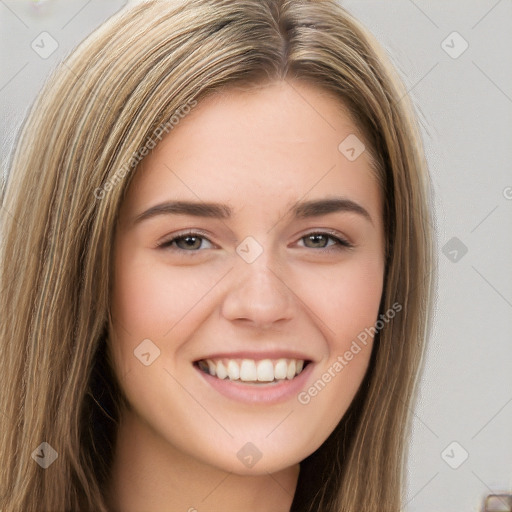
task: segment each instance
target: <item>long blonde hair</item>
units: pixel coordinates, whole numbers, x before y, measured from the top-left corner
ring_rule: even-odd
[[[140,149],[189,104],[221,89],[291,78],[308,82],[335,94],[349,109],[376,159],[384,206],[387,248],[385,277],[380,314],[398,303],[403,309],[376,336],[369,369],[355,399],[337,428],[319,449],[303,461],[292,510],[323,512],[400,511],[412,409],[430,326],[432,293],[435,277],[429,178],[412,105],[386,56],[372,36],[332,0],[206,0],[174,1],[152,0],[121,12],[87,38],[57,69],[38,96],[25,121],[10,162],[10,174],[2,192],[0,295],[0,410],[2,421],[0,436],[0,509],[4,512],[79,511],[108,512],[103,489],[108,478],[120,403],[124,398],[112,374],[106,344],[110,329],[109,304],[112,282],[112,246],[119,207],[140,159]],[[59,454],[46,470],[35,463],[31,455],[45,441]]]

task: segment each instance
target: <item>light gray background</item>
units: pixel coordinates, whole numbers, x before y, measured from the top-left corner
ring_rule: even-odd
[[[434,327],[428,351],[419,404],[413,414],[414,430],[410,454],[406,512],[481,511],[484,495],[512,490],[512,248],[512,59],[512,0],[433,1],[391,0],[346,0],[341,3],[371,30],[389,52],[400,73],[417,108],[434,187],[439,257],[439,286]],[[125,4],[125,0],[0,0],[1,66],[0,71],[1,165],[5,171],[8,154],[26,111],[50,70],[86,35]],[[58,42],[58,49],[46,59],[39,56],[30,45],[45,30]]]

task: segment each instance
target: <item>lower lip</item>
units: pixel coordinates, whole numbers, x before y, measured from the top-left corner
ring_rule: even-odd
[[[304,389],[308,378],[312,372],[313,363],[311,361],[302,372],[297,376],[290,380],[286,379],[277,383],[257,384],[245,384],[240,381],[231,381],[228,379],[220,379],[204,372],[195,365],[195,368],[209,385],[211,385],[216,391],[229,398],[241,402],[249,403],[272,404],[285,402],[291,398],[297,396],[300,391]]]

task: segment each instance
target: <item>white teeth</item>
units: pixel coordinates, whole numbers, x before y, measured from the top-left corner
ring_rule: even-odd
[[[240,375],[240,369],[238,365],[235,361],[231,360],[229,360],[227,370],[228,376],[230,380],[235,380],[239,379]]]
[[[292,380],[296,373],[296,364],[295,360],[293,360],[289,363],[287,373],[287,379]]]
[[[304,360],[288,359],[282,358],[277,360],[265,359],[256,361],[251,359],[220,359],[216,360],[208,359],[199,362],[200,368],[208,373],[221,379],[228,379],[233,381],[254,382],[271,382],[277,380],[290,380],[301,373],[304,367]]]
[[[219,361],[216,366],[216,374],[219,379],[225,379],[227,375],[228,375],[225,367],[221,361]]]
[[[271,360],[266,359],[259,362],[257,366],[257,380],[259,381],[270,382],[274,380],[274,367]]]
[[[216,365],[210,360],[206,360],[208,366],[209,374],[215,376],[216,374]]]
[[[275,379],[280,379],[282,380],[286,378],[288,365],[285,359],[279,359],[276,364],[274,370],[274,375]]]
[[[256,365],[254,360],[243,359],[241,364],[240,371],[240,380],[245,381],[257,381],[257,370]]]

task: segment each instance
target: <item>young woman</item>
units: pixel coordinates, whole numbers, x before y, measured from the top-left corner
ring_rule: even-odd
[[[398,512],[401,507],[410,418],[429,327],[434,273],[428,174],[413,113],[406,93],[375,40],[334,1],[212,0],[152,1],[127,9],[96,31],[59,67],[36,100],[19,138],[2,198],[1,335],[0,509],[4,512],[78,511],[113,512],[237,511]]]

